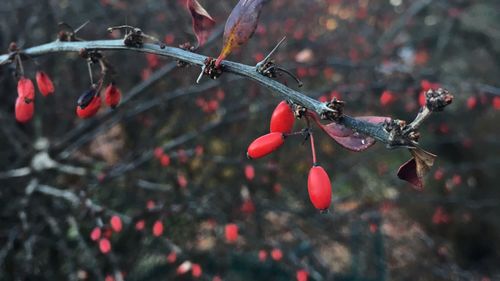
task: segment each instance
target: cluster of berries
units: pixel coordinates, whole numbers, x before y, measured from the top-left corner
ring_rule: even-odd
[[[275,151],[284,144],[286,137],[293,135],[292,131],[295,121],[295,116],[290,106],[287,102],[283,101],[274,109],[270,123],[270,133],[262,136],[253,141],[249,146],[247,150],[247,157],[250,159],[257,159],[265,156]],[[308,190],[310,199],[315,208],[321,211],[325,211],[330,207],[332,194],[331,187],[331,183],[328,175],[324,169],[316,162],[316,155],[314,147],[314,140],[312,135],[309,131],[307,136],[311,139],[311,143],[313,158],[313,166],[310,170],[308,178]]]
[[[34,109],[35,89],[32,81],[24,76],[21,76],[18,81],[17,88],[18,96],[15,103],[15,116],[17,121],[21,123],[25,123],[32,119],[34,113]],[[46,73],[42,71],[36,71],[36,80],[38,88],[40,92],[43,96],[47,96],[54,93],[54,86],[52,81]]]
[[[28,78],[21,76],[22,77],[18,80],[17,89],[18,96],[15,103],[15,116],[17,121],[21,123],[25,123],[31,120],[34,114],[34,110],[35,90],[33,82]],[[97,113],[101,106],[102,100],[101,102],[100,88],[94,84],[89,90],[84,93],[78,98],[76,112],[78,117],[85,119],[93,116]],[[55,92],[55,87],[50,77],[44,71],[36,71],[36,80],[39,91],[44,97],[51,95]],[[116,87],[114,83],[110,83],[106,88],[104,92],[104,98],[105,104],[114,109],[120,103],[121,97],[121,91]]]
[[[78,98],[76,112],[78,117],[83,119],[92,117],[98,112],[101,106],[102,102],[100,92],[100,87],[93,85],[90,89],[85,92]],[[121,91],[116,87],[115,83],[111,82],[106,88],[104,92],[104,98],[105,104],[113,109],[117,107],[120,102],[121,98]]]

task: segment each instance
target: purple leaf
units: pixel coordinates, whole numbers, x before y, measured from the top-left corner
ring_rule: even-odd
[[[263,6],[266,1],[264,0],[240,0],[233,9],[226,22],[223,39],[223,47],[216,61],[215,66],[218,67],[223,60],[235,49],[245,44],[253,35],[257,27],[261,11]]]
[[[338,137],[347,137],[353,135],[354,133],[352,130],[346,127],[335,122],[333,122],[326,125],[320,125],[321,129],[331,137],[333,138]]]
[[[392,121],[390,117],[378,116],[362,116],[360,117],[359,117],[354,118],[360,120],[365,121],[374,124],[378,124]]]
[[[358,133],[354,133],[353,135],[346,137],[335,137],[331,136],[338,144],[347,149],[356,152],[360,152],[365,150],[375,144],[375,139],[362,135]]]
[[[207,40],[212,30],[215,25],[215,21],[208,13],[199,3],[197,0],[187,0],[186,3],[187,7],[191,14],[192,18],[192,23],[193,29],[198,41],[198,47],[201,47]]]

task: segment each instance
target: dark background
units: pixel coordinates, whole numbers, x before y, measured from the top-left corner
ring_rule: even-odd
[[[323,100],[335,95],[346,101],[346,112],[352,115],[378,115],[410,120],[416,115],[423,80],[435,83],[454,92],[455,99],[445,112],[433,115],[421,129],[423,147],[439,156],[422,193],[396,178],[397,167],[409,158],[407,150],[387,150],[381,143],[362,153],[347,152],[319,131],[316,135],[319,160],[332,179],[333,205],[330,214],[319,214],[310,204],[307,192],[307,174],[311,164],[309,145],[301,145],[301,138],[290,139],[281,150],[267,158],[251,162],[244,157],[248,143],[268,130],[270,114],[279,100],[255,83],[227,74],[214,82],[204,78],[199,86],[194,84],[199,68],[177,68],[173,60],[129,52],[104,53],[119,73],[117,80],[126,100],[114,111],[103,107],[95,118],[80,121],[75,114],[76,98],[89,87],[86,62],[75,54],[63,53],[36,58],[38,65],[53,77],[57,93],[47,98],[37,95],[35,119],[25,125],[16,123],[13,112],[17,89],[11,66],[0,67],[0,280],[192,280],[192,273],[176,274],[177,267],[186,260],[202,266],[202,280],[295,280],[297,270],[307,270],[310,280],[500,280],[500,191],[498,187],[500,99],[500,2],[493,0],[390,0],[337,0],[295,1],[273,0],[264,7],[259,26],[252,40],[228,59],[254,65],[286,34],[287,40],[276,56],[276,62],[297,74],[304,81],[303,93]],[[100,1],[4,0],[0,2],[0,44],[5,51],[12,40],[25,48],[55,40],[59,22],[63,20],[74,27],[91,20],[77,35],[88,40],[111,38],[106,27],[128,23],[175,46],[193,40],[190,15],[179,1]],[[83,168],[87,175],[75,175],[60,169],[44,169],[17,176],[41,158],[41,143],[48,143],[47,154],[60,164]],[[200,1],[222,26],[236,1],[204,1]],[[89,233],[99,226],[111,241],[112,251],[103,255]],[[213,32],[217,36],[198,52],[216,57],[223,41],[220,31]],[[237,223],[240,235],[236,243],[226,243],[223,229],[227,223]],[[166,168],[152,155],[155,148],[162,146],[172,161]],[[109,231],[110,216],[120,215],[124,228],[118,233]],[[160,238],[152,235],[152,225],[160,219],[165,228]],[[380,100],[383,91],[391,91],[395,101],[387,105]],[[26,74],[33,78],[36,68],[32,62],[25,61]],[[281,250],[284,258],[275,261],[269,253]],[[255,169],[254,179],[245,174],[247,164]],[[166,257],[176,250],[177,260],[170,264]],[[135,224],[144,219],[145,230],[136,231]],[[283,76],[280,80],[296,89],[294,82]],[[268,253],[267,260],[259,260],[258,251]],[[306,127],[304,121],[298,121],[295,130]]]

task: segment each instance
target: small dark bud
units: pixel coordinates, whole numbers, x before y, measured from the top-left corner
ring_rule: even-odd
[[[18,51],[18,47],[16,43],[17,42],[11,42],[9,45],[8,51],[9,50],[11,52],[13,52]]]
[[[435,90],[431,89],[426,92],[426,105],[429,110],[433,112],[437,112],[441,111],[448,105],[452,103],[453,99],[453,95],[447,90],[442,88],[439,88]]]

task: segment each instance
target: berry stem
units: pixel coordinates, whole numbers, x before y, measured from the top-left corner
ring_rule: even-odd
[[[87,64],[88,66],[88,70],[91,83],[91,85],[94,85],[93,76],[92,70],[91,67],[91,63],[90,60]]]
[[[317,166],[318,165],[316,155],[316,153],[314,139],[312,132],[310,132],[309,135],[310,139],[311,147],[313,162],[313,166]]]
[[[21,76],[24,76],[24,68],[22,62],[22,61],[19,54],[17,54],[16,57],[16,59],[18,63]]]

